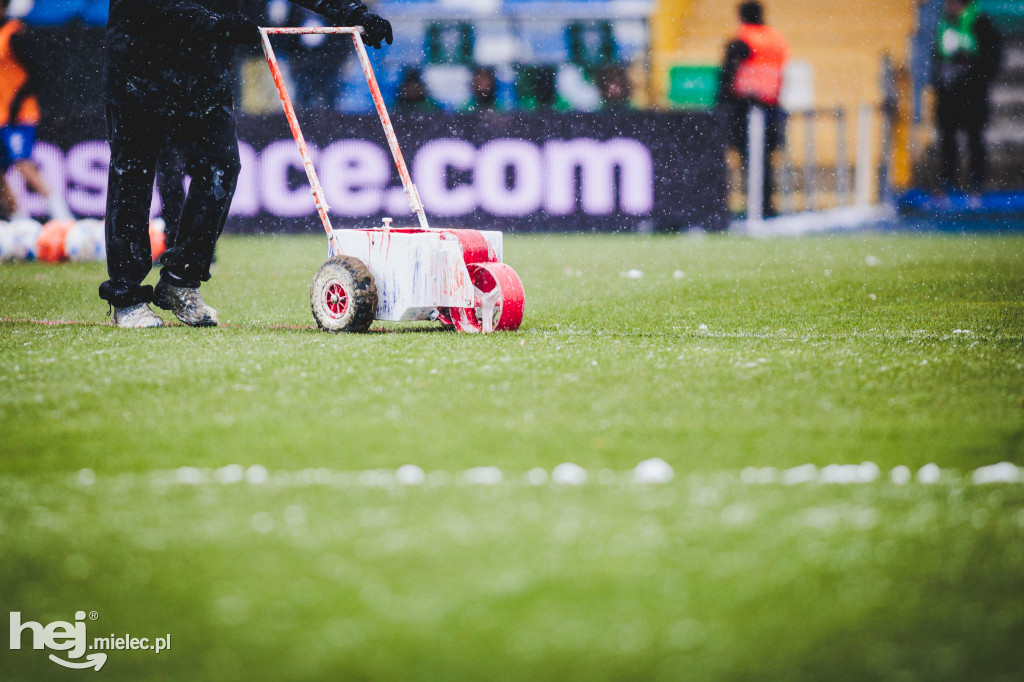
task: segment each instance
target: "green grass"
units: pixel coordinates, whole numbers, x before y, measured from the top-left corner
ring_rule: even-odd
[[[205,297],[229,324],[217,329],[117,330],[104,325],[106,308],[96,297],[102,265],[0,265],[0,528],[0,608],[45,623],[96,610],[88,635],[174,636],[169,653],[114,651],[100,675],[113,679],[622,680],[1020,679],[1024,670],[1024,485],[971,485],[969,471],[1003,460],[1024,466],[1024,237],[871,235],[793,240],[593,236],[507,237],[506,258],[526,284],[527,316],[521,332],[483,337],[452,334],[430,325],[396,325],[362,336],[322,334],[309,329],[308,282],[325,255],[322,238],[225,238]],[[757,485],[741,482],[743,468],[875,461],[883,475],[868,485]],[[214,467],[261,464],[273,473],[266,485],[173,484],[177,467]],[[62,670],[39,651],[0,647],[4,680],[60,679],[92,673]],[[583,465],[592,480],[580,488],[525,484],[522,473],[563,462]],[[371,486],[358,472],[411,463],[433,473],[422,487]],[[672,464],[677,478],[665,486],[633,486],[624,472],[650,456]],[[940,485],[892,485],[889,470],[933,462],[944,470]],[[506,481],[492,488],[460,484],[459,472],[474,466],[500,466]],[[84,324],[49,326],[28,319],[75,320]],[[330,469],[330,483],[318,484],[311,469]]]

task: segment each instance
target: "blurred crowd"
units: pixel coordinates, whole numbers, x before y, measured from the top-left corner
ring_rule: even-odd
[[[394,20],[396,35],[395,44],[370,56],[387,103],[401,110],[454,112],[528,110],[585,111],[632,107],[635,92],[633,62],[646,50],[649,30],[644,22],[624,22],[609,11],[605,17],[592,9],[604,3],[587,3],[586,18],[563,17],[524,19],[522,14],[463,12],[437,12],[438,19],[423,9],[440,5],[418,0],[393,0],[376,4]],[[346,39],[317,35],[274,38],[275,50],[282,61],[295,99],[304,108],[334,109],[346,113],[365,113],[373,110],[361,72]],[[12,0],[11,12],[33,27],[100,28],[106,24],[108,0]],[[246,14],[264,26],[323,26],[320,15],[284,0],[241,0]],[[244,88],[265,88],[266,84],[248,82],[264,68],[256,62],[262,58],[255,52],[239,62]],[[261,96],[246,97],[243,89],[242,107],[252,110]],[[244,72],[245,61],[253,62],[255,70]]]
[[[464,112],[524,110],[587,111],[632,107],[633,86],[629,64],[622,56],[611,20],[590,19],[565,21],[553,36],[549,29],[544,38],[562,43],[552,53],[561,53],[557,61],[503,59],[486,45],[491,36],[480,37],[479,24],[465,20],[433,20],[398,29],[394,47],[370,55],[386,101],[398,110],[426,112]],[[372,110],[359,65],[349,58],[352,49],[347,40],[318,35],[278,38],[275,49],[286,65],[299,104],[305,108],[332,108],[351,113]],[[321,20],[315,13],[282,0],[269,0],[266,14],[270,24],[288,26],[321,26]]]

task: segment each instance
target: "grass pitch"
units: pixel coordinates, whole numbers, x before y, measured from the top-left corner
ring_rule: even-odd
[[[867,235],[795,240],[601,236],[508,237],[505,256],[527,285],[527,316],[521,332],[483,337],[456,335],[430,325],[396,325],[362,336],[323,334],[309,329],[308,282],[325,257],[322,238],[224,238],[206,298],[229,324],[217,329],[119,330],[104,326],[106,308],[96,297],[102,265],[0,265],[0,607],[44,624],[94,610],[87,636],[173,637],[166,653],[111,651],[101,674],[112,679],[396,679],[1017,680],[1024,666],[1024,484],[973,485],[968,472],[1003,460],[1024,466],[1024,242],[1023,238]],[[878,481],[858,485],[752,483],[744,468],[866,462],[881,468]],[[58,679],[89,674],[57,667],[26,635],[21,651],[0,646],[4,680]],[[589,472],[584,486],[529,485],[523,473],[572,461]],[[210,474],[193,486],[189,467],[216,469],[233,463],[266,467],[269,479],[258,485]],[[672,464],[676,479],[662,486],[632,485],[627,471],[650,456]],[[920,467],[932,461],[943,470],[937,485],[891,483],[893,466]],[[459,472],[482,466],[500,467],[505,477],[496,486],[469,485]],[[389,472],[409,462],[428,472],[421,486],[398,486]]]

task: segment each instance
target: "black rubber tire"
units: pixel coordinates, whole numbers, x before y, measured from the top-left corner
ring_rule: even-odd
[[[373,278],[365,264],[358,259],[347,256],[337,256],[326,261],[313,278],[310,289],[310,308],[319,328],[323,331],[361,333],[367,331],[375,319],[378,302],[377,290]],[[340,284],[347,296],[348,305],[340,316],[330,312],[325,301],[326,292],[333,282]]]

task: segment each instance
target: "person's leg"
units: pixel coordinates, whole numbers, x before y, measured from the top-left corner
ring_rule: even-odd
[[[16,197],[5,178],[0,175],[0,213],[5,220],[11,220],[15,218],[18,212],[19,208]]]
[[[951,107],[955,105],[940,94],[937,99],[936,116],[940,159],[939,180],[942,191],[949,192],[955,189],[958,164],[957,128],[955,112]]]
[[[125,108],[107,105],[107,123],[111,154],[108,182],[105,225],[108,280],[100,286],[100,297],[116,308],[124,307],[150,301],[153,289],[141,286],[152,265],[149,231],[149,214],[157,155],[164,138],[164,122],[153,114]]]
[[[230,110],[225,108],[201,119],[190,119],[179,122],[175,137],[182,142],[185,155],[185,169],[192,179],[181,216],[181,220],[173,247],[163,257],[164,268],[161,276],[177,286],[193,288],[210,279],[210,268],[216,243],[224,227],[235,189],[240,168],[240,164],[234,117]]]
[[[969,122],[966,128],[968,151],[970,159],[969,172],[969,191],[974,192],[981,192],[987,177],[987,150],[983,139],[984,119]]]
[[[765,219],[777,216],[774,206],[773,197],[775,184],[773,174],[773,152],[770,146],[766,144],[765,148],[763,162],[763,184],[762,207],[762,215]]]
[[[184,181],[185,173],[183,153],[179,145],[169,144],[163,149],[158,160],[157,175],[157,185],[161,200],[162,208],[161,216],[165,223],[165,237],[167,248],[172,248],[175,243],[185,200],[185,194]]]
[[[23,177],[29,190],[44,197],[48,204],[50,216],[56,220],[73,220],[74,218],[66,204],[63,191],[53,192],[46,183],[38,166],[32,159],[36,135],[36,127],[31,125],[18,125],[6,129],[5,140],[8,155],[13,166]]]
[[[784,136],[784,112],[778,107],[768,107],[766,111],[766,119],[763,188],[763,204],[762,208],[764,217],[774,217],[778,215],[774,205],[773,197],[775,188],[774,165],[774,156],[776,151],[782,147]]]
[[[25,179],[28,189],[48,199],[51,193],[42,176],[39,168],[31,159],[21,159],[14,163],[14,167]]]

